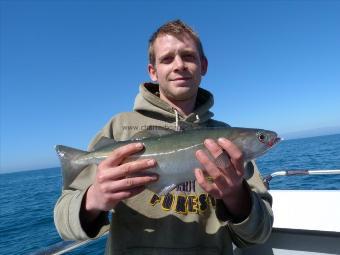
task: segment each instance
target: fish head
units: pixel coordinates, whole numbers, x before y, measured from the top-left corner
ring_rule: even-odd
[[[242,150],[245,161],[248,161],[256,158],[262,155],[270,149],[281,141],[281,139],[276,132],[268,130],[258,129],[245,129],[240,132],[239,136],[235,139],[234,143]]]
[[[266,130],[259,130],[256,132],[256,136],[258,141],[259,142],[263,144],[269,148],[270,148],[277,144],[277,143],[281,141],[281,139],[275,132]]]

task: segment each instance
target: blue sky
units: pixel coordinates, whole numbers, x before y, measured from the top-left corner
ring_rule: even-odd
[[[54,149],[54,144],[63,144],[84,149],[95,134],[114,114],[123,111],[130,111],[140,83],[150,80],[147,73],[147,42],[152,32],[166,21],[179,18],[191,25],[200,35],[209,63],[208,73],[203,80],[201,86],[213,92],[215,96],[214,117],[235,126],[255,127],[271,129],[283,134],[295,131],[340,126],[340,1],[139,1],[1,1],[1,141],[1,172],[50,167],[59,165]]]

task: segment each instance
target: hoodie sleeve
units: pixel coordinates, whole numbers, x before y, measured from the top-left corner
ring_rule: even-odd
[[[264,243],[269,237],[271,233],[273,222],[273,214],[271,206],[272,202],[272,198],[266,189],[262,182],[260,175],[254,162],[251,163],[254,168],[254,172],[250,178],[244,183],[248,186],[251,198],[251,211],[247,218],[240,222],[233,221],[233,220],[222,202],[218,204],[217,213],[218,213],[217,217],[224,221],[228,221],[227,227],[229,230],[234,243],[239,247],[246,247],[255,244]]]
[[[95,178],[97,166],[95,165],[90,165],[82,171],[72,183],[67,188],[63,189],[61,195],[56,203],[54,210],[54,222],[59,235],[65,240],[82,240],[95,238],[99,237],[109,229],[108,213],[103,212],[95,222],[90,223],[86,222],[86,218],[81,217],[81,209],[84,197],[88,189],[92,184]],[[112,137],[111,129],[113,120],[111,120],[95,137],[89,145],[89,150],[91,150],[96,143],[104,136],[108,137]]]
[[[80,216],[83,199],[89,186],[92,185],[87,183],[87,185],[81,184],[81,181],[86,175],[91,177],[94,166],[91,166],[86,169],[87,174],[82,174],[79,179],[77,178],[71,185],[68,189],[64,189],[54,208],[54,220],[56,228],[58,232],[62,239],[67,240],[83,240],[100,237],[102,234],[108,230],[109,222],[108,218],[106,213],[101,214],[94,224],[86,225],[86,222],[82,221]]]
[[[81,217],[81,209],[84,197],[88,188],[89,188],[95,175],[96,167],[94,165],[86,168],[67,189],[64,189],[54,208],[54,222],[57,230],[61,238],[65,240],[82,240],[99,237],[108,230],[109,221],[107,214],[103,212],[97,219],[96,221],[91,224],[87,224],[86,219]]]

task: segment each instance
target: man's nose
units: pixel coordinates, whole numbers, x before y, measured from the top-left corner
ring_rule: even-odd
[[[186,68],[185,63],[181,57],[182,56],[179,56],[177,55],[174,60],[174,70],[184,70]]]

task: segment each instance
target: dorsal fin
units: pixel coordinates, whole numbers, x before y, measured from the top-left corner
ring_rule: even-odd
[[[107,137],[101,137],[99,141],[94,145],[93,150],[97,150],[111,144],[113,144],[117,142],[113,139],[111,139]]]
[[[152,126],[152,130],[151,128],[146,130],[141,131],[137,133],[133,136],[132,135],[131,140],[139,140],[151,137],[158,137],[162,136],[176,133],[176,131],[169,129],[157,126]]]

